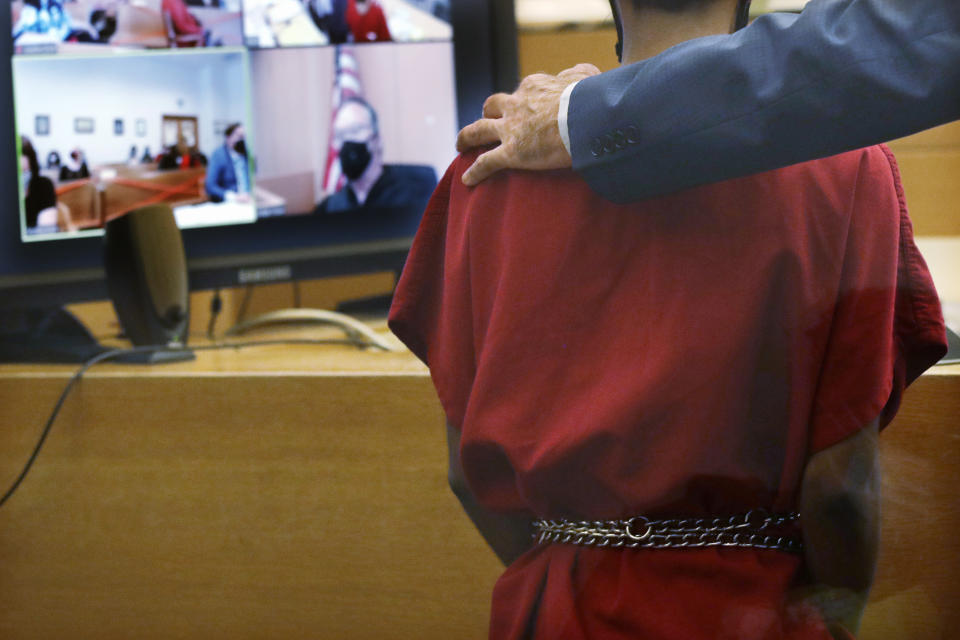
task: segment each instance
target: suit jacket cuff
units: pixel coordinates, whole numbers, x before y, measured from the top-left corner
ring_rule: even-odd
[[[570,84],[564,89],[560,99],[557,118],[559,131],[561,139],[565,148],[568,153],[572,158],[572,151],[569,133],[568,122],[567,117],[569,106],[570,97],[574,88],[579,81]]]

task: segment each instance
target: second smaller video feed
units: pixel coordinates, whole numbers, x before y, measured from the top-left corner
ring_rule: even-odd
[[[12,20],[12,36],[15,54],[87,54],[114,49],[160,49],[239,46],[243,44],[242,0],[13,0],[11,4]]]
[[[100,233],[107,222],[141,207],[161,203],[170,204],[181,228],[251,223],[257,220],[251,166],[252,153],[247,150],[249,77],[245,48],[176,53],[81,57],[15,57],[13,71],[16,116],[20,139],[21,199],[23,206],[22,237],[26,240],[56,239],[67,234]]]
[[[251,53],[253,121],[257,132],[257,200],[259,217],[313,215],[326,226],[364,229],[368,236],[376,230],[413,234],[440,177],[454,157],[457,127],[452,42],[420,43],[267,50]]]
[[[452,28],[450,24],[450,0],[243,0],[245,42],[248,46],[259,48],[317,46],[332,44],[388,42],[448,41],[452,39]]]

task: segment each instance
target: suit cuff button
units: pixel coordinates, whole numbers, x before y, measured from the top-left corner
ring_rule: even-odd
[[[603,143],[599,138],[593,140],[591,147],[591,153],[595,158],[601,156],[605,151]]]
[[[612,133],[608,133],[603,136],[603,149],[605,153],[611,153],[617,149],[616,140]]]
[[[626,146],[626,137],[622,129],[616,129],[613,133],[613,137],[614,145],[617,150],[623,150]]]

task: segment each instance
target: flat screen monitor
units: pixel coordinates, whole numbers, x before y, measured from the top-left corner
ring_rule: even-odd
[[[493,91],[510,89],[517,79],[513,0],[57,0],[13,0],[10,12],[0,12],[0,143],[0,307],[39,307],[107,297],[100,255],[105,223],[142,206],[169,203],[183,233],[192,288],[211,288],[399,268],[431,192],[454,155],[456,130],[479,115],[483,99]]]

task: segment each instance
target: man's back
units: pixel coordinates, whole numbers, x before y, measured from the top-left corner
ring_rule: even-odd
[[[604,202],[570,173],[511,174],[468,191],[458,179],[472,158],[459,158],[443,180],[425,216],[396,295],[390,326],[428,364],[449,421],[461,431],[461,462],[473,493],[486,508],[551,518],[598,519],[735,514],[757,509],[795,511],[803,468],[810,455],[850,436],[880,414],[882,425],[891,419],[904,384],[928,365],[943,332],[935,291],[913,243],[891,155],[877,147],[627,206]],[[750,559],[731,574],[726,549],[687,550],[682,564],[655,552],[612,557],[602,549],[536,548],[509,568],[494,594],[493,638],[520,634],[508,615],[498,616],[498,603],[521,602],[519,610],[533,611],[537,600],[526,587],[556,575],[539,597],[538,637],[600,637],[612,618],[643,638],[712,638],[717,616],[750,616],[752,610],[783,614],[783,594],[800,576],[800,558],[785,553],[735,550]],[[697,603],[689,615],[665,617],[628,599],[613,618],[597,615],[597,604],[624,591],[668,590],[672,597]],[[824,637],[814,622],[804,621],[774,637]]]

